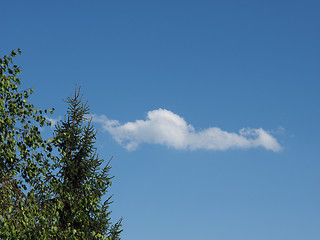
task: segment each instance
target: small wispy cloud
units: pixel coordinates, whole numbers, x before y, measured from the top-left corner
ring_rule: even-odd
[[[277,140],[268,132],[260,128],[256,129],[248,128],[241,129],[238,133],[228,132],[216,127],[211,127],[200,131],[196,131],[193,126],[189,124],[180,116],[166,109],[156,109],[158,110],[149,111],[145,120],[137,120],[134,122],[128,122],[124,124],[120,124],[118,120],[110,120],[104,115],[92,115],[93,121],[102,124],[103,129],[109,132],[117,142],[125,147],[129,151],[135,150],[140,144],[144,143],[164,145],[175,149],[194,150],[198,149],[213,150],[226,150],[234,148],[245,149],[260,147],[276,152],[281,150],[281,147]]]
[[[62,118],[61,117],[53,118],[46,116],[46,118],[50,123],[51,121],[51,127],[54,127]]]

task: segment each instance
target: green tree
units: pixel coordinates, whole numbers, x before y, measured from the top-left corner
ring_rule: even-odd
[[[22,54],[19,49],[16,51],[12,51],[10,55],[6,55],[0,59],[0,239],[26,239],[29,235],[31,238],[32,232],[37,227],[39,220],[33,216],[41,216],[41,208],[39,203],[43,184],[43,178],[46,174],[48,170],[48,156],[50,156],[51,144],[47,141],[42,139],[39,128],[50,124],[46,119],[43,114],[47,114],[47,110],[42,111],[35,108],[28,100],[34,89],[19,91],[21,80],[17,77],[21,71],[19,67],[13,64],[13,58],[18,54]],[[26,191],[28,186],[30,191]]]
[[[34,89],[19,91],[21,80],[16,76],[21,72],[19,67],[13,64],[13,57],[21,53],[19,49],[0,59],[0,239],[120,239],[119,235],[121,231],[121,220],[112,225],[109,208],[110,198],[103,202],[100,202],[111,184],[111,177],[107,174],[110,169],[108,163],[103,169],[99,169],[103,163],[96,153],[95,143],[96,133],[86,115],[90,109],[81,100],[79,92],[67,99],[69,106],[66,118],[56,127],[53,140],[44,140],[41,136],[39,128],[49,124],[44,115],[54,110],[38,110],[27,100]],[[52,149],[59,151],[58,156],[53,156]]]
[[[57,172],[51,179],[56,204],[63,206],[59,211],[58,229],[59,229],[80,239],[120,239],[119,234],[120,234],[121,218],[116,224],[111,224],[110,213],[108,209],[110,204],[110,197],[102,203],[102,198],[107,192],[108,188],[111,184],[111,178],[108,174],[110,168],[109,163],[100,169],[105,160],[99,158],[95,148],[96,132],[91,123],[91,119],[88,119],[89,109],[88,104],[81,101],[80,90],[75,92],[74,96],[68,97],[66,101],[69,105],[65,119],[56,126],[54,140],[55,147],[59,150],[59,156],[54,159],[53,172]]]

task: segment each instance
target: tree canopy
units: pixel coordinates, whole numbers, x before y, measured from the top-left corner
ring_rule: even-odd
[[[88,117],[89,111],[88,105],[82,101],[80,90],[76,90],[74,95],[67,98],[68,108],[65,119],[56,125],[52,139],[43,140],[39,128],[51,125],[46,118],[46,114],[52,114],[53,110],[38,110],[28,100],[29,96],[33,93],[33,89],[19,90],[21,82],[17,75],[21,72],[20,67],[13,64],[13,58],[22,52],[19,49],[0,59],[0,198],[0,239],[120,239],[121,227],[121,219],[112,225],[109,211],[110,197],[102,201],[111,183],[110,169],[109,162],[104,165],[104,160],[99,158],[95,147],[96,133]]]

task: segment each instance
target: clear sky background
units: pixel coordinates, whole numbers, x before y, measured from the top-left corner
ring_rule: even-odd
[[[17,48],[21,48],[23,55],[16,58],[16,63],[22,66],[23,88],[34,87],[35,92],[31,99],[38,108],[56,108],[54,118],[58,119],[66,113],[66,105],[62,100],[74,92],[75,85],[81,86],[84,97],[88,101],[98,129],[97,147],[101,157],[107,160],[114,155],[111,174],[115,175],[110,193],[115,194],[111,208],[113,221],[124,217],[122,238],[133,240],[191,239],[246,240],[320,240],[320,158],[319,129],[320,115],[319,77],[320,73],[320,1],[233,1],[177,0],[147,1],[103,0],[82,1],[69,0],[65,1],[1,1],[0,55],[4,55]],[[44,134],[50,134],[50,128],[44,130]]]

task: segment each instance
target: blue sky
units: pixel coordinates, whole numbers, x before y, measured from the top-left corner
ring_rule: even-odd
[[[320,111],[319,107],[320,1],[177,1],[125,1],[117,0],[71,1],[4,1],[1,5],[2,24],[0,42],[0,55],[8,54],[13,49],[20,48],[24,53],[15,60],[22,68],[23,88],[34,87],[35,92],[31,99],[38,108],[56,108],[54,119],[64,116],[67,107],[62,100],[74,92],[75,85],[81,86],[84,97],[89,102],[98,132],[97,146],[101,157],[108,159],[114,155],[112,174],[116,176],[110,192],[114,195],[113,220],[124,217],[122,239],[141,240],[175,239],[264,240],[303,239],[316,240],[320,238],[320,227],[319,157],[320,153],[319,134]],[[50,128],[43,132],[49,134]]]

